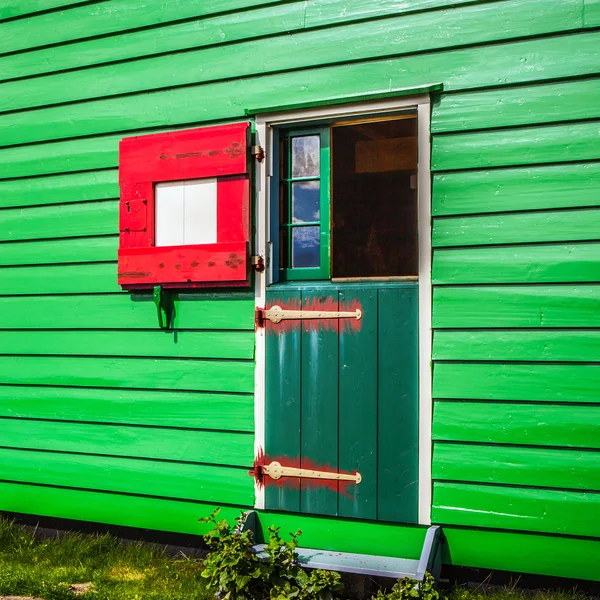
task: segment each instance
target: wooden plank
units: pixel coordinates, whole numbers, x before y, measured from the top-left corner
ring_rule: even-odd
[[[443,250],[434,251],[432,273],[433,284],[528,283],[600,283],[600,243],[588,243],[586,244],[560,244],[532,246],[515,246]]]
[[[432,513],[432,520],[437,523],[477,527],[482,527],[595,537],[600,536],[600,521],[597,517],[600,510],[600,494],[589,494],[578,492],[510,487],[449,483],[436,483],[434,487]]]
[[[301,546],[333,551],[370,554],[374,555],[418,559],[422,549],[426,528],[415,526],[378,523],[356,520],[348,520],[337,518],[322,518],[315,516],[266,512],[259,512],[259,522],[263,536],[268,535],[267,529],[270,524],[281,528],[281,533],[295,532],[299,527],[302,531]]]
[[[548,166],[459,172],[439,174],[433,177],[433,204],[432,208],[434,216],[512,211],[595,206],[600,205],[600,163],[549,165]]]
[[[338,396],[339,374],[338,320],[325,319],[316,321],[306,320],[301,323],[301,405],[300,413],[301,445],[302,459],[308,469],[313,464],[315,469],[338,471],[339,465],[339,434],[338,430],[339,410]],[[300,501],[301,511],[305,513],[332,515],[338,514],[339,485],[334,482],[329,486],[314,486],[301,479],[300,484]],[[313,290],[302,289],[302,310],[312,310],[337,311],[339,306],[337,293],[319,286]]]
[[[57,8],[60,8],[83,3],[89,0],[6,0],[0,8],[0,20],[33,14]]]
[[[75,454],[18,450],[0,448],[0,473],[3,481],[93,489],[99,491],[137,494],[159,497],[218,503],[252,505],[254,496],[253,482],[244,469],[221,466],[211,466],[185,463],[156,461]]]
[[[26,112],[3,115],[1,122],[4,145],[10,145],[119,131],[137,130],[141,128],[174,126],[208,120],[240,119],[244,117],[244,108],[265,105],[265,99],[275,94],[280,105],[342,97],[349,95],[379,92],[440,82],[447,91],[591,74],[597,73],[597,48],[600,36],[597,31],[501,44],[373,61],[302,70],[248,78],[237,81],[235,87],[228,81],[99,100],[66,106],[56,106],[37,110],[35,120]],[[70,168],[63,162],[60,173]],[[327,56],[331,44],[321,52]],[[577,53],[578,62],[572,60],[573,53]],[[571,52],[563,52],[567,44]],[[292,53],[298,54],[295,46]],[[93,168],[102,168],[96,163]]]
[[[0,269],[0,288],[3,294],[12,295],[45,294],[98,293],[114,293],[120,291],[116,278],[116,263],[109,263],[84,264],[76,265],[57,265],[25,267],[7,267]]]
[[[31,146],[26,146],[4,149],[0,149],[0,179],[66,173],[73,173],[80,171],[113,168],[118,167],[118,144],[123,135],[119,134],[93,138],[69,140]],[[42,181],[42,187],[46,193],[48,186]],[[5,182],[10,186],[15,182]],[[23,189],[25,195],[26,185]],[[82,175],[78,172],[76,176]],[[21,185],[22,181],[16,184]]]
[[[339,499],[339,515],[346,517],[377,519],[377,440],[378,430],[377,413],[378,347],[377,339],[378,327],[378,294],[374,286],[365,290],[345,290],[342,285],[339,292],[340,310],[347,310],[359,305],[362,312],[359,331],[340,322],[339,343],[339,469],[345,472],[361,472],[362,478],[360,485],[348,488]]]
[[[50,297],[38,296],[7,298],[0,298],[0,329],[148,329],[154,330],[158,328],[156,308],[150,293],[133,294],[91,295],[72,297]],[[175,315],[173,327],[177,329],[213,329],[254,330],[254,300],[246,294],[238,292],[235,297],[224,294],[186,294],[174,296]]]
[[[433,439],[438,440],[465,442],[519,444],[579,448],[600,448],[600,439],[597,433],[600,420],[600,405],[556,405],[507,403],[457,402],[435,402],[433,433]],[[526,400],[527,391],[521,393]],[[598,402],[597,396],[592,402]],[[457,372],[457,378],[462,373]]]
[[[600,25],[600,0],[584,0],[584,27],[596,27]]]
[[[595,285],[587,286],[550,286],[546,285],[528,286],[515,286],[445,287],[434,288],[433,301],[433,328],[475,328],[508,327],[529,328],[552,327],[600,327],[600,287]]]
[[[438,480],[450,480],[466,482],[503,484],[542,487],[568,488],[583,490],[597,490],[600,486],[600,453],[596,451],[584,451],[549,448],[494,446],[486,446],[478,444],[438,443],[434,444],[433,463],[433,479]]]
[[[265,424],[266,455],[269,460],[273,458],[288,466],[301,467],[301,327],[301,321],[290,321],[281,325],[266,323],[266,391]],[[267,508],[300,512],[300,480],[296,478],[288,485],[266,485],[265,496]],[[267,291],[267,306],[300,307],[302,303],[300,290],[274,289]]]
[[[403,522],[417,522],[418,510],[418,286],[413,284],[397,289],[380,289],[378,293],[378,460],[378,519]]]
[[[207,516],[215,509],[215,505],[192,502],[187,502],[128,495],[97,492],[0,482],[0,509],[9,512],[73,519],[88,522],[104,523],[179,533],[188,533],[200,535],[208,531],[211,525],[198,523],[198,515]],[[243,508],[223,507],[220,517],[233,521],[240,513]]]
[[[2,418],[2,446],[32,450],[41,450],[130,457],[246,467],[252,466],[253,458],[253,438],[252,434],[209,431],[133,426],[26,420],[10,418]],[[245,473],[251,488],[252,479]]]
[[[582,402],[595,403],[600,401],[597,392],[597,383],[600,372],[600,365],[546,364],[504,364],[482,363],[453,363],[437,362],[434,368],[434,398],[440,398],[496,400],[546,402]],[[529,410],[542,410],[532,406]]]
[[[84,237],[68,239],[36,241],[32,242],[22,241],[13,243],[7,242],[0,244],[0,266],[36,265],[43,264],[78,263],[115,261],[117,254],[118,236],[103,236],[101,237]]]
[[[532,573],[542,575],[597,580],[597,566],[600,561],[600,545],[597,540],[514,533],[488,531],[480,529],[462,529],[444,526],[444,533],[449,547],[452,564],[470,567]]]
[[[129,424],[138,425],[222,430],[227,431],[253,432],[253,396],[240,394],[200,393],[171,391],[125,390],[39,386],[12,386],[0,385],[0,416],[27,419],[41,419]]]
[[[432,237],[432,244],[437,247],[542,242],[569,242],[595,240],[600,239],[600,209],[589,209],[569,210],[478,216],[472,216],[452,218],[435,218]]]
[[[0,207],[5,208],[64,203],[94,200],[107,200],[119,197],[118,172],[114,170],[103,170],[72,174],[4,181],[0,181]]]
[[[254,336],[252,331],[205,331],[201,332],[181,331],[162,331],[158,329],[154,331],[51,331],[12,331],[0,330],[0,355],[60,355],[158,357],[185,358],[235,359],[252,359],[254,355]]]
[[[498,361],[502,362],[523,361],[600,362],[600,331],[533,330],[452,331],[438,330],[433,333],[433,360],[476,361]]]
[[[130,60],[88,69],[80,69],[4,83],[0,103],[1,112],[192,84],[258,75],[268,72],[308,68],[321,65],[427,51],[465,45],[553,33],[580,28],[582,24],[581,0],[537,0],[538,11],[543,11],[545,18],[539,18],[539,12],[531,13],[529,0],[506,0],[501,2],[471,4],[452,10],[437,10],[390,17],[383,25],[377,20],[352,23],[329,29],[305,30],[269,38],[270,56],[268,67],[260,60],[264,46],[264,40],[241,42],[234,46],[218,45],[189,52],[183,62],[178,54],[168,53],[146,59]],[[0,41],[0,52],[13,37],[11,23],[4,27],[5,40]],[[28,39],[33,38],[36,22],[28,25]],[[21,42],[13,39],[12,51],[19,49]],[[154,11],[144,6],[144,18]],[[111,22],[119,20],[113,12]],[[101,17],[96,13],[93,20],[97,22]],[[67,26],[62,20],[59,30]]]
[[[52,357],[13,357],[1,356],[0,361],[0,383],[38,385],[60,385],[92,387],[138,388],[251,393],[254,388],[254,363],[250,361],[163,359]]]
[[[118,201],[114,200],[96,202],[72,203],[63,205],[8,209],[0,211],[0,241],[11,241],[47,238],[78,237],[96,235],[114,234],[118,233]]]
[[[66,45],[62,45],[6,56],[0,64],[0,79],[7,79],[101,64],[115,61],[220,44],[224,41],[232,42],[306,29],[398,14],[441,7],[449,7],[471,2],[473,0],[410,0],[400,4],[386,0],[373,0],[367,6],[360,0],[335,0],[326,2],[320,1],[306,5],[301,2],[287,3],[200,19],[166,24],[166,26],[127,32],[99,38],[86,39]]]
[[[174,5],[164,6],[160,4],[147,3],[141,4],[135,0],[109,0],[98,3],[90,3],[62,12],[53,12],[36,16],[26,21],[17,20],[3,25],[3,38],[0,44],[0,53],[17,51],[35,47],[49,45],[141,27],[154,26],[176,20],[195,18],[232,11],[253,6],[258,7],[273,4],[275,0],[189,0],[183,7]]]
[[[592,121],[578,123],[513,129],[508,136],[504,130],[437,136],[433,137],[432,152],[432,170],[437,171],[549,163],[557,163],[575,161],[596,160],[600,158],[600,130],[598,123]]]
[[[600,79],[587,79],[585,80],[527,86],[509,89],[480,91],[457,94],[441,95],[434,105],[432,113],[431,130],[435,133],[505,127],[600,118]]]

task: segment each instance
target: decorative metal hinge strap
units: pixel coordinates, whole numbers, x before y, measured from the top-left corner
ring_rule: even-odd
[[[275,480],[281,479],[283,477],[293,477],[328,480],[349,481],[360,484],[362,480],[362,475],[358,472],[351,474],[338,473],[282,466],[279,462],[274,461],[267,465],[262,465],[261,470],[262,474],[267,475]]]
[[[359,308],[353,311],[341,311],[297,310],[292,310],[284,309],[277,305],[263,311],[263,318],[267,319],[274,323],[279,323],[284,320],[328,319],[345,318],[353,318],[359,321],[362,317],[362,312]]]

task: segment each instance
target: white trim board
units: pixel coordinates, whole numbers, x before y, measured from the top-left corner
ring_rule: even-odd
[[[419,229],[419,448],[419,468],[418,523],[429,526],[431,519],[432,484],[431,477],[432,443],[432,349],[431,230],[430,119],[430,96],[421,95],[376,101],[256,115],[257,142],[265,149],[266,157],[256,170],[256,217],[257,229],[256,242],[259,254],[264,257],[268,268],[256,278],[256,307],[264,307],[267,286],[272,280],[272,267],[269,254],[269,178],[272,172],[272,153],[273,127],[340,118],[374,115],[379,116],[407,109],[416,110],[418,115],[419,155],[418,181]],[[255,449],[263,449],[265,441],[265,368],[266,364],[264,332],[259,329],[256,336],[255,435]],[[264,489],[256,490],[256,508],[264,508]]]

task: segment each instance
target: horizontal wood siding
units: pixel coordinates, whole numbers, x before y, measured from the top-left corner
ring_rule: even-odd
[[[434,521],[446,525],[450,560],[456,564],[597,579],[600,530],[587,524],[597,512],[600,494],[597,430],[600,420],[600,82],[600,3],[596,0],[538,0],[533,12],[530,0],[313,0],[191,0],[182,4],[149,0],[7,0],[0,9],[0,435],[0,509],[182,532],[201,533],[197,518],[222,504],[227,518],[253,504],[253,480],[246,474],[253,461],[254,305],[252,292],[199,292],[175,296],[175,332],[158,331],[155,306],[148,294],[126,294],[116,286],[118,143],[123,136],[243,119],[248,109],[330,99],[441,83],[432,106],[433,228]],[[312,530],[312,545],[325,545]]]

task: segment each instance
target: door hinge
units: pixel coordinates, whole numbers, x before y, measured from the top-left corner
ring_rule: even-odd
[[[327,480],[340,481],[348,481],[353,482],[358,485],[362,482],[362,477],[360,473],[351,474],[330,472],[299,468],[282,466],[279,462],[274,461],[267,465],[260,466],[261,475],[266,475],[275,480],[279,480],[283,477],[292,477]]]
[[[353,311],[331,311],[309,310],[292,310],[284,309],[277,305],[275,305],[270,308],[260,310],[261,314],[261,321],[267,319],[273,323],[277,324],[284,320],[298,320],[321,319],[353,318],[359,321],[362,317],[362,312],[359,308]]]

